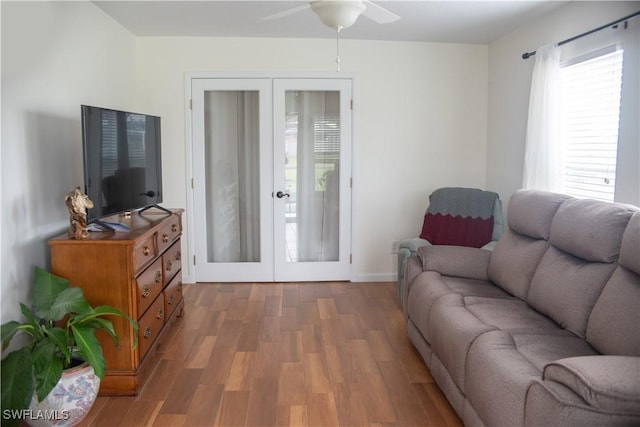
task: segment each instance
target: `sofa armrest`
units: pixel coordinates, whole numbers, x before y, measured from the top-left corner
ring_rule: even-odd
[[[412,256],[416,255],[419,248],[425,246],[431,245],[430,241],[420,238],[411,238],[400,241],[399,246],[400,249],[408,249]]]
[[[550,363],[544,368],[543,381],[554,381],[563,385],[571,390],[591,407],[600,411],[611,413],[634,415],[640,415],[640,357],[599,355],[567,358]]]
[[[497,240],[493,240],[482,246],[482,249],[493,251],[497,243]]]
[[[404,274],[406,263],[409,257],[417,255],[417,250],[421,247],[431,245],[429,241],[419,238],[411,238],[400,241],[397,257],[397,294],[399,302],[402,303],[404,294],[403,289],[405,285]]]
[[[490,258],[492,252],[484,249],[458,246],[437,245],[435,246],[426,246],[418,249],[418,256],[422,262],[424,271],[436,271],[443,275],[482,280],[488,280],[488,267]]]

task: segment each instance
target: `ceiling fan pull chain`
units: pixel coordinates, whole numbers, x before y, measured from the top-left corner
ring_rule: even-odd
[[[340,63],[340,56],[339,39],[339,35],[341,28],[342,27],[336,27],[336,58],[337,72],[341,72]]]

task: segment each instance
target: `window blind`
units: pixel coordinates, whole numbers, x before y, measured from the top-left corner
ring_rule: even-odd
[[[614,201],[617,150],[623,59],[622,48],[596,56],[566,64],[561,69],[560,77],[562,90],[564,159],[564,184],[565,192],[576,197],[585,197],[608,201]]]

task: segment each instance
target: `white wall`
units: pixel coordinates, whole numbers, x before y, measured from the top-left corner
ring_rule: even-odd
[[[135,92],[135,38],[89,2],[13,2],[1,1],[2,70],[2,117],[1,172],[2,196],[1,217],[2,237],[0,290],[2,322],[19,317],[18,301],[29,303],[33,266],[48,267],[50,262],[47,241],[52,236],[65,231],[68,226],[68,213],[64,204],[64,195],[78,185],[83,186],[80,105],[84,103],[119,108],[134,108]]]
[[[521,187],[524,157],[524,148],[530,87],[534,58],[523,60],[520,54],[532,51],[545,44],[560,41],[616,20],[639,10],[640,2],[572,2],[502,37],[489,45],[489,103],[487,169],[487,187],[499,192],[506,201],[514,191]],[[636,47],[627,51],[633,54],[625,64],[625,74],[623,88],[624,115],[621,120],[625,127],[620,136],[616,201],[640,205],[640,133],[638,126],[640,115],[638,104],[640,97],[638,89],[640,76],[638,69],[638,18],[630,24],[631,41]]]
[[[487,46],[472,45],[342,40],[341,45],[342,70],[355,75],[357,82],[354,181],[355,189],[353,227],[354,280],[394,280],[395,257],[391,255],[391,241],[416,236],[420,231],[428,194],[440,186],[467,186],[484,187],[487,124]],[[144,110],[162,116],[165,206],[186,206],[185,152],[184,73],[193,71],[236,72],[335,72],[335,41],[309,39],[189,38],[138,37],[139,82]]]

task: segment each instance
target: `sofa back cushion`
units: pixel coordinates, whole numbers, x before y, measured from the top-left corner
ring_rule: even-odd
[[[496,245],[491,255],[488,268],[488,277],[495,284],[512,295],[524,300],[527,296],[528,290],[535,271],[547,248],[546,240],[533,238],[519,234],[508,228]]]
[[[528,303],[537,310],[549,316],[562,326],[580,337],[586,337],[587,322],[592,310],[606,283],[614,271],[619,254],[623,234],[634,211],[628,206],[590,200],[569,199],[559,207],[552,221],[549,241],[551,246],[545,254],[532,279],[527,298]]]
[[[630,270],[640,276],[640,210],[633,215],[633,216],[630,220],[623,236],[620,253],[619,264],[625,268]]]
[[[623,236],[619,261],[619,265],[605,286],[592,311],[588,324],[586,337],[588,342],[597,350],[603,354],[633,356],[640,356],[640,215],[640,211],[632,217]]]
[[[527,298],[527,302],[538,311],[550,317],[563,327],[582,338],[585,336],[588,317],[602,289],[615,268],[615,264],[589,262],[552,247],[547,250],[532,279]]]
[[[551,225],[550,244],[555,247],[587,261],[611,263],[618,260],[622,238],[624,232],[631,217],[635,211],[633,207],[626,205],[604,202],[588,199],[572,199],[566,201],[559,207]]]
[[[559,206],[566,200],[571,199],[570,196],[533,190],[519,190],[512,195],[509,201],[507,212],[508,228],[497,243],[493,251],[489,265],[488,272],[489,279],[494,283],[509,293],[522,299],[526,299],[531,280],[538,265],[547,248],[547,242],[553,217]]]
[[[548,240],[549,238],[552,221],[557,210],[564,201],[572,199],[571,196],[535,190],[519,190],[511,196],[508,204],[507,215],[507,222],[510,229],[520,234],[536,239],[541,239]]]

